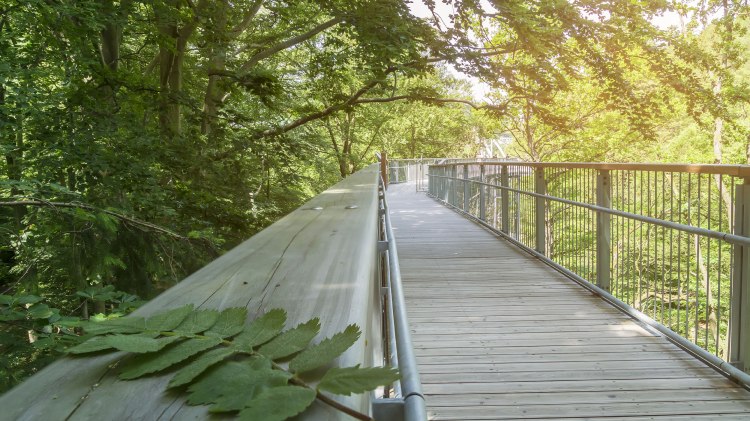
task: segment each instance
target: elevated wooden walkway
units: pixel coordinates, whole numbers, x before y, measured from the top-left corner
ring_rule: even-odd
[[[653,331],[642,326],[551,268],[421,193],[416,193],[413,184],[390,185],[388,195],[397,242],[412,333],[430,417],[435,420],[510,419],[704,419],[750,419],[750,392],[734,384]]]

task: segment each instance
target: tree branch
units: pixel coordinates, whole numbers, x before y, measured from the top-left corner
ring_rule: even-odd
[[[425,97],[417,95],[398,95],[400,96],[395,96],[383,98],[368,98],[356,100],[353,104],[382,103],[392,102],[401,100],[422,101],[428,103],[458,103],[470,106],[471,107],[476,110],[488,109],[505,112],[507,104],[500,105],[484,104],[477,104],[467,100],[451,98]]]
[[[253,19],[260,9],[262,5],[262,0],[256,0],[250,8],[245,14],[241,22],[231,29],[231,33],[237,36],[243,33],[249,26]]]
[[[152,223],[144,221],[119,213],[89,205],[71,202],[54,202],[38,200],[21,200],[17,201],[0,201],[0,207],[9,207],[32,206],[38,207],[67,208],[82,209],[90,211],[100,212],[116,218],[126,223],[139,227],[140,229],[153,231],[168,235],[178,240],[192,242],[193,239],[178,234],[168,229]]]
[[[304,33],[288,39],[268,48],[257,53],[241,66],[237,73],[241,75],[248,72],[262,60],[267,58],[281,51],[305,41],[313,37],[319,33],[344,21],[342,17],[336,17],[321,24]]]
[[[259,132],[252,136],[253,139],[257,139],[274,136],[287,132],[307,123],[327,116],[335,112],[355,104],[360,97],[384,81],[381,79],[371,81],[357,91],[344,102],[330,106],[322,110],[300,118],[288,124],[275,128],[266,130]]]

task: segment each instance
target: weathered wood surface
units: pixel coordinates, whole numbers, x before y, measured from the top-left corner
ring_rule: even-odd
[[[551,419],[712,419],[719,418],[750,419],[750,393],[734,384],[655,333],[645,328],[534,258],[415,190],[413,184],[390,185],[388,199],[397,240],[410,324],[430,418],[437,420],[464,420],[530,418]]]
[[[377,253],[377,191],[378,169],[374,165],[339,183],[159,296],[137,311],[142,316],[190,303],[200,308],[223,308],[241,306],[249,309],[249,320],[273,308],[283,308],[289,313],[288,328],[314,317],[321,317],[322,331],[316,341],[344,329],[349,323],[357,323],[364,333],[359,341],[337,361],[340,366],[360,364],[367,366],[380,356],[380,327],[377,283],[374,278]],[[91,358],[63,358],[0,397],[0,420],[178,420],[211,418],[205,406],[186,406],[183,394],[165,393],[170,375],[154,376],[133,381],[119,381],[116,376],[117,369],[110,367],[126,354],[120,353]],[[349,419],[318,403],[307,419]],[[368,395],[339,399],[363,412],[369,412]],[[345,208],[356,204],[355,210]],[[323,210],[310,210],[320,206]]]

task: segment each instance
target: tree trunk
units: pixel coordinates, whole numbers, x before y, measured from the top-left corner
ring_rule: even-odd
[[[706,325],[710,336],[709,343],[704,344],[708,350],[711,337],[715,340],[717,339],[718,329],[718,324],[713,295],[710,286],[710,280],[708,270],[706,266],[702,252],[702,248],[700,244],[700,239],[698,235],[694,235],[694,243],[697,261],[698,261],[700,272],[699,274],[702,279],[701,286],[703,288],[706,298]],[[725,347],[718,345],[720,356],[724,358]],[[698,298],[696,295],[696,302]]]
[[[160,93],[159,98],[159,124],[162,135],[168,139],[172,139],[180,134],[180,108],[178,97],[181,90],[182,75],[183,53],[180,49],[180,35],[178,25],[178,15],[181,3],[179,0],[167,0],[162,8],[155,7],[158,31],[163,38],[160,43],[159,52]]]
[[[721,116],[717,116],[714,120],[713,147],[714,161],[715,164],[723,164],[722,143],[724,122]],[[723,183],[720,175],[717,174],[713,176],[721,198],[724,204],[724,208],[727,214],[727,220],[730,226],[733,219],[732,211],[732,201],[730,193],[727,188]],[[721,78],[719,78],[714,87],[714,91],[717,95],[720,94],[722,83]]]
[[[226,68],[227,36],[227,22],[229,6],[226,0],[220,0],[215,2],[213,17],[213,27],[208,36],[211,40],[210,53],[208,68],[208,78],[206,90],[204,97],[204,104],[201,125],[201,133],[210,137],[214,133],[215,129],[216,120],[219,108],[225,93],[223,89],[218,85],[221,77],[220,73],[224,72]]]
[[[24,143],[22,117],[13,118],[6,115],[0,115],[3,121],[17,123],[9,125],[13,128],[8,128],[3,134],[3,143],[7,143],[10,147],[5,155],[7,171],[7,176],[10,181],[21,181],[23,172],[23,153]],[[17,231],[23,228],[23,220],[27,212],[26,207],[19,207],[13,210]],[[0,110],[4,109],[6,98],[6,90],[4,85],[0,85]],[[14,185],[10,189],[13,196],[19,195],[23,192]]]
[[[101,6],[104,11],[108,15],[108,19],[101,31],[99,35],[99,49],[102,65],[108,72],[113,74],[118,71],[120,58],[120,47],[122,39],[123,28],[120,22],[127,17],[122,14],[127,6],[127,2],[122,2],[120,6],[115,6],[113,0],[101,0]],[[103,102],[108,107],[107,114],[112,115],[116,112],[117,103],[115,98],[116,92],[116,88],[112,82],[112,78],[108,77],[101,87]],[[112,130],[116,130],[113,126]]]

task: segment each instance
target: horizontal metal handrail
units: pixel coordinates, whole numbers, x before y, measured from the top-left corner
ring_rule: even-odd
[[[433,167],[449,167],[456,164],[495,164],[520,165],[533,168],[555,168],[578,169],[613,170],[649,171],[672,172],[680,172],[698,174],[707,174],[726,175],[745,178],[750,176],[750,165],[710,164],[653,163],[581,163],[577,162],[565,163],[556,162],[552,163],[536,162],[488,160],[457,160],[440,164],[434,164]]]
[[[386,285],[387,295],[386,299],[389,333],[385,339],[390,342],[391,355],[390,356],[391,364],[399,369],[400,375],[400,382],[395,388],[403,402],[403,420],[408,421],[427,421],[427,416],[424,398],[409,326],[400,270],[398,259],[398,251],[390,217],[384,182],[381,176],[380,182],[382,222],[387,246],[386,250],[387,264]]]
[[[750,246],[750,237],[740,236],[734,234],[706,229],[689,225],[682,224],[642,215],[575,201],[554,196],[525,191],[523,190],[475,180],[467,180],[456,177],[433,175],[432,177],[447,179],[491,187],[557,202],[568,204],[591,210],[597,212],[624,217],[633,220],[647,223],[715,239],[726,241],[732,244]]]

